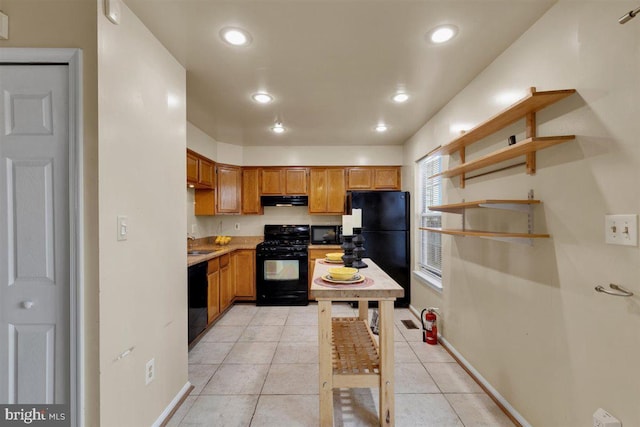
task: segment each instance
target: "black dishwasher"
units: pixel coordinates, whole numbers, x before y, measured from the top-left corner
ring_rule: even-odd
[[[207,262],[203,262],[189,267],[188,270],[188,343],[190,343],[207,327],[208,280],[207,279]]]

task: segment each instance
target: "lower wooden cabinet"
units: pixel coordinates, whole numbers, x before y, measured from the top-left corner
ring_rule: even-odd
[[[220,283],[219,260],[217,257],[208,261],[208,323],[210,323],[218,317],[221,313],[220,306]]]
[[[237,300],[248,300],[253,301],[256,299],[255,266],[255,250],[245,249],[237,250],[232,253],[232,262],[235,272],[235,294]]]
[[[321,248],[314,248],[308,250],[308,279],[309,295],[309,300],[313,301],[316,298],[312,298],[310,291],[311,286],[314,272],[315,264],[317,259],[324,259],[327,253],[336,252],[342,252],[340,246],[329,245],[329,246]]]
[[[230,264],[230,254],[225,254],[219,257],[220,261],[220,308],[221,312],[231,305],[232,302],[235,295],[234,283],[232,279]]]

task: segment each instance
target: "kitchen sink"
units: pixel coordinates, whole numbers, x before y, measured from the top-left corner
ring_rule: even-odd
[[[186,253],[189,255],[204,255],[209,254],[215,252],[215,250],[190,250]]]

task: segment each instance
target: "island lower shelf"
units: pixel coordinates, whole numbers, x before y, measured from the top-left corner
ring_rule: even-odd
[[[429,231],[444,234],[460,236],[485,237],[492,238],[506,238],[504,239],[513,238],[517,239],[520,238],[528,239],[537,238],[550,238],[549,234],[514,233],[504,232],[496,232],[477,230],[448,229],[425,227],[421,227],[420,230]]]
[[[366,321],[351,317],[332,318],[332,356],[334,381],[334,387],[368,387],[379,387],[380,369],[380,358],[378,346]]]

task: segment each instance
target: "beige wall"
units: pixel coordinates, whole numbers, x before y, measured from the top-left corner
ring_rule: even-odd
[[[84,373],[82,383],[84,391],[84,424],[88,426],[97,425],[99,413],[98,357],[99,345],[98,322],[98,208],[97,186],[98,176],[97,152],[98,148],[97,127],[97,41],[96,2],[83,0],[53,1],[27,0],[0,0],[0,8],[9,18],[9,40],[0,40],[0,47],[80,48],[83,54],[83,108],[84,200],[84,276],[83,280],[84,306]]]
[[[444,236],[444,291],[441,295],[414,279],[412,285],[413,305],[419,310],[431,304],[442,308],[442,334],[525,419],[534,426],[588,426],[597,407],[603,407],[628,426],[640,425],[638,367],[640,356],[640,310],[638,299],[610,297],[594,292],[595,285],[620,284],[640,295],[640,250],[636,247],[611,246],[604,243],[604,216],[608,213],[640,213],[640,147],[638,140],[640,109],[640,20],[619,25],[616,18],[637,5],[626,2],[586,2],[560,1],[418,132],[405,146],[405,166],[412,169],[414,162],[437,145],[453,140],[452,125],[479,123],[503,109],[500,95],[513,91],[523,94],[530,85],[542,90],[577,88],[578,94],[538,113],[538,135],[577,134],[577,140],[538,153],[538,174],[528,177],[521,167],[469,181],[465,190],[458,187],[457,179],[446,181],[446,202],[492,198],[525,198],[530,188],[544,204],[535,211],[536,230],[550,233],[553,237],[527,246],[480,239]],[[510,219],[485,211],[470,213],[468,226],[509,227]],[[525,126],[521,123],[478,145],[480,153],[505,144],[508,134],[517,133],[520,140]],[[460,218],[448,214],[446,222],[459,227]],[[472,159],[475,149],[466,153]]]
[[[102,426],[147,426],[153,424],[187,383],[187,287],[184,191],[186,135],[185,70],[150,33],[123,3],[121,25],[111,24],[102,13],[98,13],[99,130],[100,222],[100,422]],[[116,219],[118,215],[128,215],[129,236],[127,241],[116,241]],[[145,386],[145,364],[155,357],[155,380]],[[129,348],[131,353],[120,358]]]

